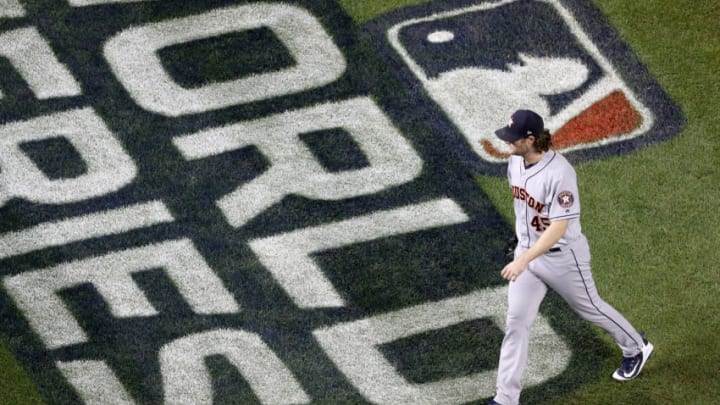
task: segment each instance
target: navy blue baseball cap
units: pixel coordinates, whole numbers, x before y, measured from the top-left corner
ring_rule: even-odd
[[[507,126],[497,130],[495,133],[501,140],[512,143],[520,139],[528,137],[532,135],[536,136],[540,134],[544,131],[544,121],[538,114],[530,110],[518,110],[514,113],[513,113]]]

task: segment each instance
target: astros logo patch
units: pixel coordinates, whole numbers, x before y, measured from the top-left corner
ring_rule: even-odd
[[[574,203],[574,197],[571,191],[563,191],[558,194],[558,201],[561,207],[566,208],[571,208]]]

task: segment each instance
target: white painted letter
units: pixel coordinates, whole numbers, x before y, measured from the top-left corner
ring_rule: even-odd
[[[119,318],[154,316],[158,313],[133,280],[130,274],[154,268],[163,268],[194,312],[203,314],[224,313],[234,313],[239,311],[239,306],[188,239],[161,243],[67,263],[51,268],[27,272],[18,275],[5,277],[3,281],[4,286],[48,348],[52,349],[68,345],[83,343],[88,337],[57,295],[58,291],[85,283],[91,283],[105,300],[112,314]]]
[[[151,226],[161,223],[172,222],[174,218],[163,203],[159,201],[152,201],[105,211],[68,218],[55,222],[45,222],[27,229],[0,234],[0,259],[11,257],[50,247],[59,246],[83,240],[109,235],[117,234]]]
[[[262,263],[271,273],[298,306],[302,308],[345,306],[345,303],[310,255],[322,251],[380,238],[465,222],[468,218],[460,207],[451,199],[443,199],[389,210],[347,220],[261,239],[250,241],[249,245]]]
[[[215,330],[196,334],[178,339],[162,347],[160,351],[160,363],[166,404],[212,404],[213,396],[211,378],[204,364],[204,358],[213,355],[222,355],[238,369],[263,404],[288,404],[309,403],[310,399],[285,365],[256,334],[240,330]]]
[[[25,16],[25,11],[22,5],[16,0],[0,0],[0,17],[16,18]]]
[[[49,204],[58,204],[74,202],[114,192],[131,182],[136,174],[136,167],[119,142],[91,108],[58,113],[21,122],[13,122],[0,127],[0,207],[11,197],[24,198],[33,202]],[[73,145],[82,157],[87,166],[87,173],[74,178],[53,180],[48,178],[23,152],[19,146],[24,142],[48,139],[55,137],[64,137]]]
[[[7,58],[27,83],[38,99],[46,99],[56,97],[67,97],[81,94],[81,88],[67,68],[61,63],[57,59],[49,45],[34,27],[18,29],[0,34],[0,55]],[[18,11],[11,3],[9,12]]]
[[[218,9],[203,14],[166,21],[128,29],[111,38],[105,45],[104,53],[116,76],[139,105],[147,110],[169,116],[176,116],[206,111],[299,92],[323,86],[334,81],[345,71],[346,65],[345,59],[317,19],[303,8],[281,3],[255,3],[246,5]],[[295,64],[285,69],[218,83],[210,83],[195,89],[182,88],[164,69],[156,51],[166,47],[235,32],[239,32],[267,26],[274,33],[294,59]],[[240,49],[236,52],[251,52]]]
[[[186,159],[198,159],[253,145],[257,146],[272,164],[270,169],[257,178],[220,199],[217,203],[232,226],[239,227],[289,194],[296,194],[315,199],[336,200],[379,192],[390,187],[408,182],[418,176],[422,167],[422,161],[410,145],[375,103],[370,98],[358,98],[336,103],[329,103],[246,122],[175,138],[173,142]],[[328,172],[318,162],[311,151],[300,139],[299,134],[337,128],[341,128],[349,133],[370,162],[368,167],[340,172]]]
[[[104,361],[81,360],[68,362],[57,362],[57,366],[65,378],[71,383],[85,404],[125,405],[134,404],[134,402],[112,371]]]
[[[98,5],[107,4],[124,3],[128,3],[144,1],[145,2],[154,1],[156,0],[68,0],[69,4],[74,7],[80,7]]]
[[[425,304],[352,322],[337,325],[317,330],[312,333],[332,360],[368,401],[375,403],[411,404],[459,404],[475,401],[493,395],[495,388],[496,371],[486,371],[467,376],[414,385],[402,377],[378,349],[380,345],[429,331],[442,329],[459,323],[482,318],[490,318],[501,328],[505,323],[507,286],[491,290],[483,290],[463,296]],[[567,366],[571,353],[563,341],[552,329],[543,316],[539,315],[533,328],[528,366],[524,382],[526,386],[536,385],[561,373]]]

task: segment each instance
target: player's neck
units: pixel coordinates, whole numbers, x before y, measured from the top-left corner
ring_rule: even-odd
[[[539,162],[544,156],[545,152],[541,151],[530,151],[526,154],[522,156],[526,165],[533,165]]]

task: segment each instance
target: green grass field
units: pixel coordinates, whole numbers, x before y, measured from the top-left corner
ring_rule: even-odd
[[[608,377],[621,360],[619,353],[602,365],[605,378],[587,384],[567,396],[548,400],[549,404],[716,404],[720,395],[720,351],[715,347],[720,326],[720,275],[716,268],[720,261],[720,145],[720,84],[716,72],[720,64],[720,33],[716,23],[720,18],[720,3],[716,0],[655,0],[649,1],[593,0],[670,96],[680,105],[687,122],[681,133],[671,140],[619,157],[610,157],[579,165],[577,169],[583,201],[583,227],[592,247],[594,273],[601,295],[647,334],[657,348],[654,357],[638,380],[621,384]],[[4,344],[0,342],[0,404],[35,404],[44,402]],[[415,0],[338,0],[358,25],[378,15],[397,8],[422,2]],[[504,179],[484,177],[477,179],[478,186],[490,195],[497,208],[508,221],[512,220],[510,196]],[[612,346],[610,338],[597,329],[598,337]]]

